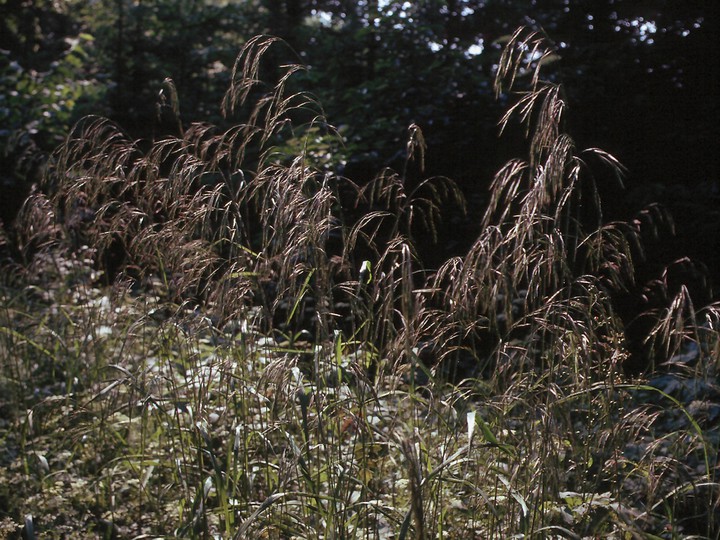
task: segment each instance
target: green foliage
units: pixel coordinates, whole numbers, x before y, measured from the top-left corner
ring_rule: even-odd
[[[344,133],[351,148],[350,156],[359,161],[366,161],[374,166],[399,163],[397,148],[402,144],[405,126],[415,123],[431,135],[432,144],[439,148],[453,144],[462,146],[466,135],[478,131],[477,119],[484,117],[494,107],[489,90],[491,85],[490,56],[468,55],[467,50],[474,42],[470,39],[444,43],[443,31],[432,11],[419,5],[401,7],[399,3],[390,3],[381,8],[370,6],[342,12],[328,8],[320,22],[306,30],[313,45],[301,51],[302,60],[310,66],[306,82],[324,105],[329,118],[345,129]]]
[[[87,62],[89,58],[87,49],[92,47],[93,37],[87,34],[82,34],[70,41],[70,46],[59,59],[51,63],[47,71],[40,72],[22,65],[6,50],[0,60],[0,80],[2,85],[0,93],[0,119],[4,127],[0,135],[0,144],[7,147],[11,140],[25,135],[34,136],[39,134],[42,138],[35,141],[45,148],[53,148],[62,141],[72,125],[79,117],[89,112],[89,108],[96,109],[96,104],[104,94],[104,90],[96,80],[88,78],[89,72]]]
[[[164,79],[170,78],[174,80],[179,90],[188,120],[213,119],[214,109],[210,105],[218,102],[228,81],[228,68],[245,38],[241,31],[246,24],[241,8],[231,4],[208,4],[184,0],[167,0],[151,2],[141,2],[105,0],[101,2],[75,2],[81,20],[97,37],[98,44],[94,60],[105,69],[112,81],[111,104],[114,116],[129,128],[140,129],[140,124],[155,115],[156,97]],[[160,118],[155,124],[156,129],[167,129]],[[147,129],[141,129],[142,135],[151,135]]]

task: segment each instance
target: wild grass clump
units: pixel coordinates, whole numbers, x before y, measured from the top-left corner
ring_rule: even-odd
[[[540,66],[552,50],[541,35],[521,28],[507,46],[498,68],[497,89],[518,97],[500,124],[524,122],[529,139],[528,157],[511,161],[496,174],[479,236],[467,253],[432,269],[424,268],[416,242],[434,236],[446,205],[463,208],[462,194],[450,179],[411,180],[409,162],[421,171],[425,147],[420,128],[411,125],[405,171],[384,170],[368,185],[357,185],[314,162],[317,140],[338,137],[313,98],[292,89],[300,65],[281,66],[272,85],[261,82],[263,54],[278,42],[267,38],[252,39],[239,56],[222,110],[238,121],[226,130],[198,123],[156,142],[133,141],[107,119],[87,118],[78,125],[55,155],[44,191],[25,205],[22,247],[32,261],[18,281],[3,286],[0,324],[3,400],[2,529],[59,538],[78,533],[108,538],[174,535],[185,538],[451,538],[716,537],[718,531],[716,462],[720,433],[716,427],[719,307],[696,308],[686,287],[653,316],[646,344],[673,367],[646,380],[630,380],[622,369],[629,356],[625,324],[616,309],[616,298],[634,283],[634,260],[642,256],[642,231],[655,225],[650,211],[633,223],[605,223],[596,182],[620,180],[622,166],[598,148],[580,151],[564,128],[566,109],[561,86],[541,79]],[[165,81],[172,111],[180,115],[171,81]]]

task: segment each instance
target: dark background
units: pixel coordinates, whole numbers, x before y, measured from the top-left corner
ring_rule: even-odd
[[[227,125],[219,109],[237,53],[249,38],[262,33],[282,37],[288,45],[275,48],[263,75],[273,80],[273,62],[300,61],[310,68],[296,84],[317,97],[330,123],[339,128],[346,142],[327,156],[322,165],[362,184],[384,167],[402,164],[408,125],[419,124],[428,143],[427,172],[456,178],[470,202],[470,213],[461,230],[471,242],[491,177],[509,157],[523,157],[525,142],[518,128],[499,140],[497,122],[511,101],[506,95],[496,100],[491,83],[503,43],[520,24],[543,30],[555,42],[560,59],[544,67],[544,77],[563,84],[569,105],[568,130],[580,148],[599,147],[615,155],[628,169],[624,189],[612,182],[600,182],[606,220],[631,220],[651,204],[658,203],[674,217],[676,233],[663,226],[658,239],[648,238],[646,263],[637,262],[643,279],[654,279],[673,261],[688,255],[718,283],[720,279],[720,182],[718,172],[718,16],[714,1],[570,0],[529,1],[471,0],[402,2],[283,0],[216,2],[185,0],[96,0],[58,1],[4,0],[0,5],[0,218],[8,229],[30,186],[38,180],[48,155],[78,118],[88,113],[110,116],[134,137],[151,140],[174,132],[178,123],[166,121],[166,107],[157,109],[164,78],[172,77],[178,89],[182,124],[198,121]],[[444,238],[439,253],[441,257],[463,250],[463,243]],[[458,230],[445,231],[457,241]]]

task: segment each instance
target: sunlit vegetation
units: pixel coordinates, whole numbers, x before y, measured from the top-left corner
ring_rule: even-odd
[[[634,264],[643,257],[643,237],[659,231],[662,213],[649,210],[632,222],[606,222],[596,183],[622,181],[623,167],[603,149],[579,149],[566,129],[567,104],[560,84],[543,79],[542,68],[557,52],[542,35],[522,28],[510,37],[500,61],[494,88],[510,103],[501,125],[523,124],[528,134],[526,154],[510,161],[495,176],[477,237],[467,252],[428,269],[419,254],[453,215],[467,210],[467,203],[452,179],[422,176],[427,143],[419,126],[411,124],[400,170],[383,169],[367,184],[358,185],[327,167],[343,140],[312,95],[296,91],[304,72],[299,63],[278,65],[272,82],[261,80],[267,53],[286,45],[270,37],[250,40],[236,61],[221,109],[229,128],[203,123],[183,126],[174,83],[164,82],[165,113],[178,120],[177,134],[143,145],[107,119],[89,116],[76,125],[51,160],[42,185],[20,212],[18,244],[27,264],[9,266],[0,293],[1,426],[0,535],[30,538],[434,538],[717,538],[719,527],[717,370],[720,356],[720,305],[696,306],[687,287],[671,288],[660,279],[649,287],[668,301],[652,313],[641,351],[659,365],[628,375],[629,343],[615,300],[634,283]]]

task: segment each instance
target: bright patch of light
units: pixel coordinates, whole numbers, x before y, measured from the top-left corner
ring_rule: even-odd
[[[466,17],[473,14],[475,12],[473,8],[466,6],[464,6],[461,11],[461,13],[460,13],[462,17]]]
[[[313,10],[312,13],[313,16],[316,17],[321,26],[328,27],[332,26],[332,13],[320,10]]]
[[[541,59],[543,55],[540,51],[534,50],[533,51],[526,55],[527,59],[526,61],[529,62],[533,62],[537,61]]]
[[[432,52],[437,52],[441,50],[442,49],[442,45],[438,43],[434,42],[431,42],[427,44]]]
[[[642,40],[647,39],[649,34],[653,34],[657,32],[657,24],[653,21],[644,21],[639,24],[638,29],[640,35]],[[634,24],[638,21],[633,21]]]
[[[483,46],[474,44],[469,47],[467,51],[467,54],[471,56],[475,56],[481,54],[483,50]]]
[[[472,45],[466,50],[465,55],[468,57],[472,57],[480,55],[484,50],[484,39],[479,39],[476,43]]]
[[[633,35],[637,37],[638,40],[647,44],[654,44],[653,34],[657,34],[658,30],[657,25],[655,21],[649,20],[640,17],[632,20],[625,19],[621,19],[615,27],[615,31],[621,31],[624,29],[629,29]]]

